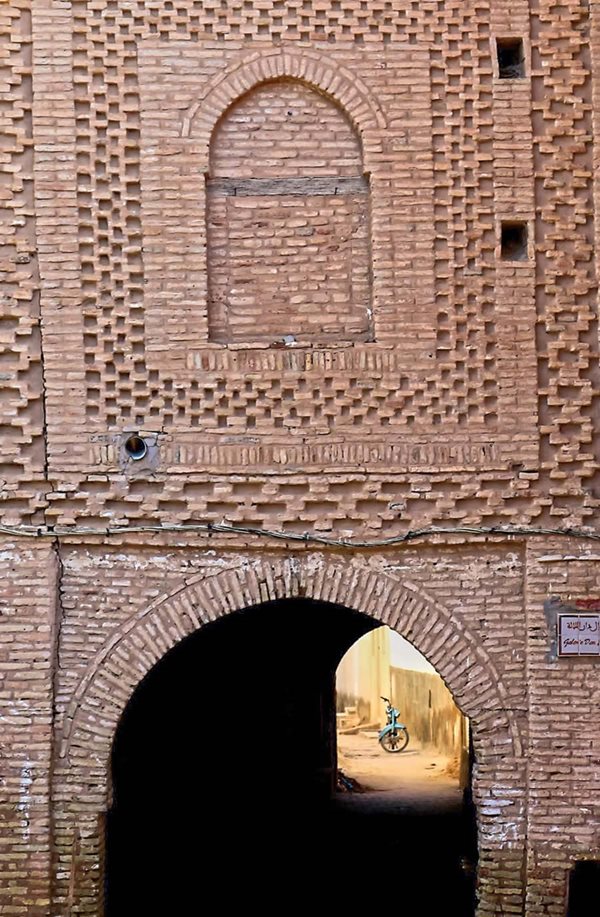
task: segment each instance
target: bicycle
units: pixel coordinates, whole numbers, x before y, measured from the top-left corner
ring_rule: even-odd
[[[398,721],[400,714],[399,710],[393,707],[390,700],[384,697],[380,697],[386,704],[387,725],[380,731],[378,739],[380,745],[386,752],[395,753],[403,751],[407,747],[409,740],[409,734],[406,726]]]

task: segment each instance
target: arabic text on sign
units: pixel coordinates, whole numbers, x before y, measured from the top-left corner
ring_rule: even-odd
[[[560,656],[600,656],[600,615],[582,614],[559,614],[558,619],[558,648]]]

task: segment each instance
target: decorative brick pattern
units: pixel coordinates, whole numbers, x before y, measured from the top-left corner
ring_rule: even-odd
[[[533,0],[531,7],[533,54],[533,106],[534,148],[538,195],[537,250],[539,281],[537,300],[539,319],[540,426],[542,467],[548,472],[554,493],[553,515],[569,515],[582,490],[593,484],[597,471],[592,451],[592,416],[598,393],[597,283],[594,251],[592,183],[594,166],[592,141],[590,61],[586,50],[590,34],[589,6],[567,1],[559,30],[554,19],[552,2]],[[588,500],[596,492],[587,490]]]
[[[2,306],[0,318],[0,508],[2,522],[94,527],[213,521],[353,539],[396,536],[427,524],[593,525],[597,512],[598,339],[596,247],[599,241],[600,9],[597,4],[543,0],[226,0],[9,0],[0,11],[2,100],[0,158]],[[600,814],[595,802],[600,752],[596,724],[584,715],[599,705],[594,661],[554,659],[546,598],[599,597],[596,543],[546,538],[443,538],[387,553],[301,550],[250,535],[161,535],[73,536],[54,544],[5,534],[0,556],[0,746],[0,912],[21,917],[99,914],[108,784],[107,749],[132,688],[169,647],[211,617],[268,598],[305,594],[350,605],[400,629],[436,663],[473,723],[479,755],[476,786],[480,848],[478,917],[563,915],[569,869],[576,858],[600,857]],[[523,38],[523,75],[499,79],[496,38]],[[501,259],[500,225],[516,221],[527,227],[528,248],[520,262]],[[152,461],[127,460],[122,443],[132,430],[152,441]]]
[[[32,99],[31,74],[31,17],[26,5],[3,5],[0,11],[0,63],[4,100],[0,116],[1,151],[0,156],[0,191],[2,219],[0,225],[0,270],[2,278],[0,326],[0,432],[2,447],[0,463],[0,497],[3,517],[10,522],[31,514],[39,520],[37,509],[43,505],[44,442],[43,437],[42,373],[40,343],[39,287],[33,201]]]
[[[234,31],[224,39],[203,5],[201,18],[144,5],[123,9],[117,3],[106,16],[80,2],[74,12],[76,118],[95,127],[81,139],[90,156],[80,156],[79,194],[94,202],[94,219],[103,221],[84,244],[90,293],[84,315],[88,388],[83,423],[100,431],[149,424],[174,436],[193,427],[210,442],[212,405],[204,402],[195,367],[210,357],[210,342],[228,338],[223,308],[232,291],[246,326],[267,338],[330,340],[334,346],[354,337],[374,338],[375,359],[383,359],[391,344],[401,368],[405,396],[380,421],[376,405],[369,405],[355,425],[388,436],[381,426],[399,427],[417,444],[458,422],[453,441],[458,451],[479,433],[491,438],[508,420],[521,430],[517,446],[513,435],[506,455],[530,468],[535,461],[533,392],[515,390],[516,369],[524,360],[533,368],[533,307],[530,264],[520,265],[519,281],[526,298],[517,305],[496,301],[503,275],[495,270],[492,65],[488,9],[447,6],[443,12],[419,8],[407,23],[396,3],[388,9],[392,32],[368,10],[370,53],[366,58],[358,18],[350,30],[307,47],[300,36],[288,46],[272,46],[275,15],[267,17],[265,44],[246,49]],[[319,104],[353,122],[363,149],[363,167],[370,175],[371,219],[343,217],[342,237],[356,236],[338,270],[328,261],[329,281],[324,284],[313,263],[315,290],[298,276],[267,291],[268,279],[285,250],[286,262],[309,226],[290,227],[283,210],[271,237],[263,209],[272,209],[273,199],[257,196],[261,212],[253,222],[251,201],[230,193],[205,201],[204,186],[210,144],[224,128],[223,116],[268,90],[275,92],[318,90]],[[278,432],[270,411],[248,412],[248,428],[240,424],[243,408],[227,390],[219,393],[224,429],[252,438]],[[244,274],[252,269],[243,262],[229,283],[223,265],[229,263],[226,224],[238,220],[239,258],[247,245],[254,245],[255,286]],[[119,62],[93,96],[101,105],[96,115],[89,91],[95,50],[102,47]],[[363,401],[351,378],[340,377],[340,396],[331,407],[332,423],[344,423],[349,403]],[[295,295],[300,312],[295,328],[275,317],[296,282],[303,290]],[[442,40],[447,31],[477,45],[477,63],[466,61]],[[131,283],[108,251],[100,257],[99,244],[128,253],[136,279]],[[80,467],[93,461],[85,435],[71,444],[70,454]],[[274,333],[252,319],[259,301],[270,302]],[[105,134],[112,137],[114,175],[105,181]],[[124,219],[139,223],[138,240],[127,233]],[[253,379],[244,379],[244,390],[260,403]],[[218,258],[207,274],[207,242]],[[111,184],[120,207],[101,197]],[[326,202],[303,199],[311,214]],[[389,375],[382,387],[397,390],[397,376]],[[116,125],[127,122],[129,142],[122,138]],[[372,263],[372,293],[365,264]],[[533,176],[518,176],[526,189]],[[266,353],[260,371],[269,372]],[[353,198],[352,211],[363,206]]]

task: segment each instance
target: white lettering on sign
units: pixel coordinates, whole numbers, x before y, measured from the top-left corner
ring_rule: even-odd
[[[593,615],[589,614],[558,614],[558,633],[559,655],[564,656],[600,656],[600,614]]]

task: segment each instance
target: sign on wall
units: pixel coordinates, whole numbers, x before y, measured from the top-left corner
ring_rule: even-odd
[[[558,614],[558,652],[560,656],[600,656],[600,614],[580,613]]]

